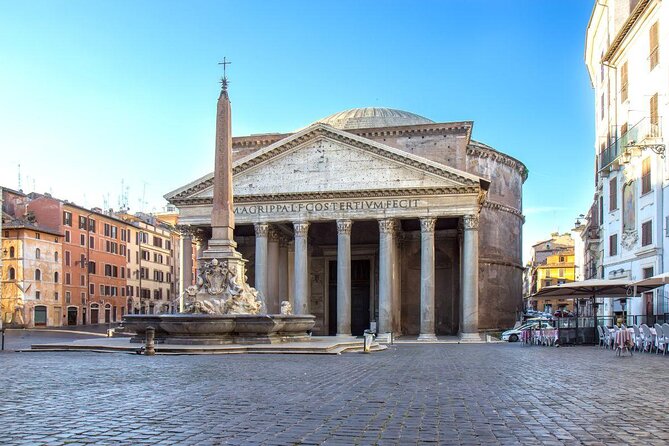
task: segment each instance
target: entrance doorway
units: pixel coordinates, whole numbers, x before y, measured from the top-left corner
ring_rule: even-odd
[[[77,320],[78,312],[76,307],[68,307],[67,312],[67,325],[77,325]]]
[[[111,321],[111,307],[108,303],[105,307],[105,323],[110,323]]]
[[[47,308],[44,306],[35,306],[34,309],[34,325],[37,326],[46,326],[47,324]]]
[[[99,322],[99,310],[97,306],[91,306],[90,313],[90,323],[93,324],[98,324]]]
[[[369,259],[351,260],[351,331],[352,335],[357,336],[362,335],[364,331],[369,328],[370,320],[370,301],[371,265]],[[329,291],[328,334],[334,336],[337,330],[337,261],[329,261]]]

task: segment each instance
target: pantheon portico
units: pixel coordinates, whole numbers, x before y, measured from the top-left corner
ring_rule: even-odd
[[[290,300],[295,313],[316,315],[315,335],[357,335],[375,325],[378,332],[432,339],[437,335],[477,336],[479,329],[504,327],[511,323],[522,304],[520,246],[522,222],[521,199],[526,170],[520,162],[471,139],[472,122],[436,123],[416,115],[392,109],[371,108],[350,110],[328,117],[292,134],[265,134],[233,138],[235,240],[244,258],[248,259],[249,282],[264,296],[268,313],[278,313],[281,300]],[[204,232],[203,240],[209,239],[214,178],[211,173],[166,195],[167,200],[180,209],[179,223]]]

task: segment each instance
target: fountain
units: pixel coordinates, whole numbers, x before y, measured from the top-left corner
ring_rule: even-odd
[[[234,225],[232,178],[232,155],[231,110],[227,89],[228,83],[224,74],[217,107],[216,138],[213,207],[211,220],[212,236],[208,243],[208,248],[198,260],[199,266],[196,284],[186,290],[183,312],[178,314],[140,315],[124,315],[123,320],[124,331],[136,333],[131,341],[144,342],[148,326],[155,328],[155,339],[157,343],[194,345],[225,344],[258,344],[307,341],[311,338],[310,332],[315,323],[314,315],[293,315],[288,301],[283,301],[281,314],[266,314],[264,302],[258,291],[248,285],[246,274],[246,262],[237,250],[233,237]]]

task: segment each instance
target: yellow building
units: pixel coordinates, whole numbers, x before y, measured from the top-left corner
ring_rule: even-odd
[[[0,271],[2,291],[2,298],[0,312],[4,323],[10,326],[26,327],[45,326],[63,326],[63,305],[61,293],[61,261],[62,249],[61,234],[38,226],[29,222],[4,223],[2,230],[2,271]]]
[[[547,257],[545,264],[538,265],[536,269],[537,279],[537,291],[547,286],[557,285],[575,281],[576,273],[574,250],[568,250]],[[545,298],[541,297],[534,297],[534,305],[536,309],[543,311],[552,312],[559,309],[565,309],[571,312],[573,307],[572,300],[568,299],[561,299],[554,297]]]

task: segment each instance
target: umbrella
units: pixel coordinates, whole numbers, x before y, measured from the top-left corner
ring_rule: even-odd
[[[532,296],[542,296],[546,297],[555,296],[593,296],[602,294],[608,297],[628,297],[631,293],[631,287],[634,283],[626,279],[613,279],[609,280],[603,279],[589,279],[587,280],[544,287]]]
[[[637,281],[632,283],[632,284],[637,290],[640,288],[643,290],[641,292],[650,290],[664,285],[669,283],[669,271],[661,274]]]

